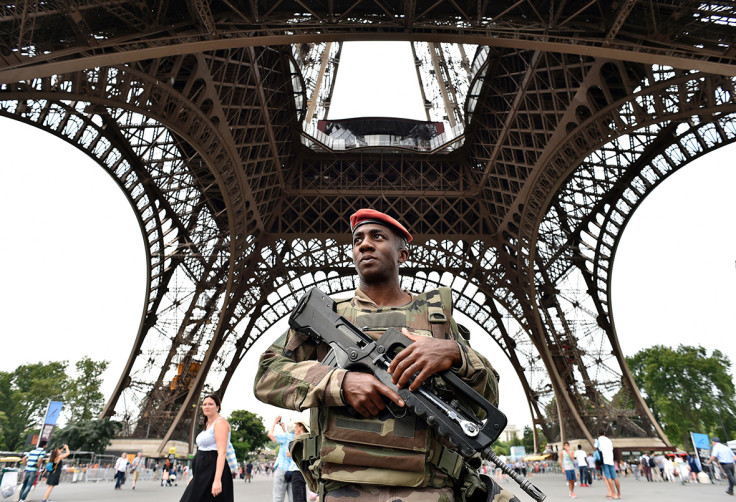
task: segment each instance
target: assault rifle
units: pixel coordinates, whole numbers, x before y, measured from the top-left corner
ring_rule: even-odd
[[[316,343],[328,343],[331,348],[321,363],[334,367],[371,373],[381,382],[399,394],[408,408],[454,446],[459,454],[467,459],[480,457],[492,462],[518,483],[523,490],[538,502],[544,500],[546,495],[530,482],[512,470],[497,457],[491,446],[506,426],[507,420],[505,415],[450,370],[437,373],[431,378],[441,378],[454,395],[485,411],[485,418],[481,419],[456,399],[446,402],[425,382],[415,391],[410,391],[407,387],[400,389],[392,382],[392,378],[387,369],[394,355],[413,342],[395,328],[388,328],[378,340],[373,339],[336,312],[336,303],[318,288],[314,288],[300,299],[288,321],[292,328],[313,338]]]

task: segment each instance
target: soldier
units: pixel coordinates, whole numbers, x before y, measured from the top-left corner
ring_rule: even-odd
[[[265,403],[296,410],[311,409],[311,436],[292,442],[292,452],[312,490],[319,491],[320,500],[329,502],[354,501],[384,502],[390,500],[437,502],[488,500],[518,500],[489,479],[481,480],[476,472],[420,419],[402,409],[404,403],[398,394],[370,374],[333,368],[319,363],[329,349],[323,344],[317,345],[307,336],[291,330],[273,344],[261,357],[254,389],[257,397]],[[488,361],[468,347],[451,315],[452,305],[450,289],[444,288],[417,295],[400,288],[399,267],[409,256],[407,244],[413,239],[407,229],[392,217],[371,209],[361,209],[351,216],[353,262],[359,276],[359,287],[351,299],[337,302],[338,313],[376,339],[389,327],[401,327],[404,334],[414,342],[395,357],[388,369],[396,386],[415,390],[434,373],[450,369],[490,401],[498,403],[497,375]]]

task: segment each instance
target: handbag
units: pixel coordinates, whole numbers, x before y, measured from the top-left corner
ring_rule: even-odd
[[[226,459],[230,469],[231,473],[237,472],[238,467],[238,463],[235,451],[233,446],[231,442],[228,442],[227,450],[226,455]]]

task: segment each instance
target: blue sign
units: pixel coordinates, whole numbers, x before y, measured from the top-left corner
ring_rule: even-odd
[[[50,401],[45,419],[43,424],[56,425],[58,419],[61,412],[63,406],[63,402],[54,401]]]
[[[711,444],[709,436],[706,434],[691,432],[691,437],[694,447],[696,455],[695,456],[696,463],[701,471],[705,470],[702,465],[709,460]]]
[[[49,401],[49,403],[44,421],[39,437],[38,444],[42,441],[48,442],[50,439],[59,417],[61,410],[63,406],[63,402],[53,401]]]

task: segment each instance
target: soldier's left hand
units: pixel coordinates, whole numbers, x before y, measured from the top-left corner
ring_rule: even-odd
[[[417,390],[426,379],[435,373],[449,369],[454,364],[459,364],[461,360],[460,347],[456,341],[448,339],[439,339],[427,336],[415,335],[403,328],[402,333],[414,342],[397,354],[392,361],[387,371],[392,374],[392,382],[400,388],[404,387],[414,375],[416,377],[408,388],[413,391]]]

